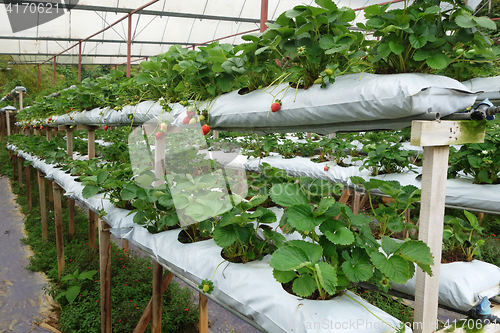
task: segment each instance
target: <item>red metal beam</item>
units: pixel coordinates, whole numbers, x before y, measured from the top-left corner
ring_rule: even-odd
[[[52,57],[41,63],[42,64],[49,61],[54,58],[70,50],[80,43],[84,42],[109,29],[120,22],[129,17],[129,15],[133,14],[159,1],[160,0],[153,0],[142,6],[132,11],[113,23],[108,26],[105,28],[82,40],[68,48],[64,50]]]
[[[268,19],[268,0],[261,0],[261,6],[260,25],[260,32],[264,32],[267,28],[266,23]]]
[[[53,66],[53,87],[55,86],[56,70],[56,57],[54,57]]]
[[[82,46],[80,41],[79,46],[79,50],[78,67],[78,80],[80,83],[81,79],[81,68],[82,52]]]
[[[132,40],[131,42],[132,35],[131,37],[132,31],[132,16],[133,15],[129,14],[128,19],[128,31],[127,50],[127,71],[126,76],[129,77],[130,77],[131,64],[131,46]]]

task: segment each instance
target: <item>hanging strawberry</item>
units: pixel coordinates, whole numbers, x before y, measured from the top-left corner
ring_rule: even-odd
[[[208,134],[210,130],[210,126],[209,126],[205,124],[205,125],[202,126],[201,131],[202,129],[202,134],[205,135],[207,135]]]
[[[280,100],[276,99],[274,103],[272,103],[271,107],[271,111],[274,112],[276,112],[280,110],[281,106],[282,105]]]

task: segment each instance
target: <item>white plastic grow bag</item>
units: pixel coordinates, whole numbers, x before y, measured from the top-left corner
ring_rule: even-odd
[[[439,287],[439,303],[454,309],[463,311],[467,311],[473,307],[485,297],[490,298],[500,294],[500,268],[494,265],[477,260],[469,262],[457,262],[441,264],[440,280]],[[393,289],[412,295],[416,294],[415,293],[416,275],[403,285],[393,284]]]
[[[381,75],[363,73],[338,76],[334,84],[328,84],[325,89],[316,84],[306,90],[290,88],[287,83],[254,91],[242,96],[236,91],[220,96],[214,103],[210,111],[210,126],[215,129],[236,131],[277,132],[309,131],[326,134],[344,129],[359,130],[394,128],[390,125],[392,121],[404,123],[400,128],[407,126],[411,123],[410,119],[426,119],[430,115],[437,113],[443,116],[465,109],[473,104],[477,96],[461,83],[448,77],[417,73]],[[270,107],[275,99],[280,99],[283,105],[277,113],[270,112]]]
[[[469,89],[475,91],[484,91],[477,97],[478,101],[481,101],[486,98],[490,99],[492,101],[496,100],[500,100],[500,75],[495,77],[475,78],[467,81],[461,82]]]
[[[325,301],[315,301],[307,300],[288,294],[274,278],[269,263],[271,256],[266,256],[263,260],[244,264],[224,263],[217,268],[224,260],[221,256],[221,248],[217,246],[213,240],[203,241],[191,244],[182,244],[177,241],[179,230],[168,231],[157,234],[150,234],[143,228],[135,228],[123,237],[154,257],[158,262],[163,263],[176,272],[198,283],[212,275],[216,271],[213,281],[215,289],[212,294],[220,301],[253,320],[268,332],[368,332],[395,332],[394,328],[401,324],[398,320],[372,305],[350,292],[346,295]],[[412,332],[407,326],[406,332]]]

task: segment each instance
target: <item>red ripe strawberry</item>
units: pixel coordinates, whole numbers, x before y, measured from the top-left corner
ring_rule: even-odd
[[[183,120],[182,124],[185,125],[189,124],[189,123],[191,119],[189,116],[186,116]]]
[[[45,128],[42,126],[39,128],[42,130]]]
[[[324,171],[328,171],[329,169],[329,167],[325,165],[324,167]]]
[[[209,126],[205,124],[205,125],[202,126],[201,131],[202,129],[202,134],[205,135],[207,135],[208,134],[210,130],[210,126]]]
[[[271,110],[272,112],[276,112],[280,110],[281,106],[281,103],[277,102],[274,102],[271,106]]]
[[[155,135],[156,140],[160,140],[164,137],[164,133],[162,132],[157,132]]]
[[[109,125],[105,125],[104,128],[105,131],[107,131],[109,127],[107,126]]]

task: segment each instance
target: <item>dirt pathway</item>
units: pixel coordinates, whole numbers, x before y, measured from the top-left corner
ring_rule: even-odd
[[[0,333],[8,332],[25,333],[40,333],[51,332],[34,324],[36,320],[44,318],[51,308],[51,301],[44,292],[42,288],[48,283],[43,274],[30,272],[24,268],[29,264],[30,248],[20,241],[24,236],[23,215],[19,212],[19,208],[12,193],[10,184],[7,177],[3,176],[0,180]]]

